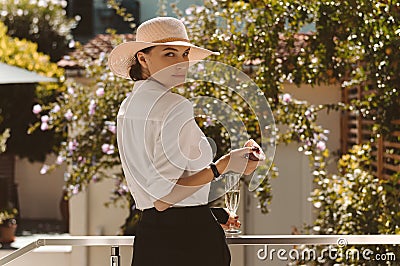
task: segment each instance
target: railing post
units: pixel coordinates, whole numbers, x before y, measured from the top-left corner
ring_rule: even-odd
[[[120,261],[119,246],[112,246],[111,249],[111,255],[110,260],[111,266],[120,266]]]

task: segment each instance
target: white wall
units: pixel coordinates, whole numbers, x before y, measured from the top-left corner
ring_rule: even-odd
[[[304,85],[300,87],[300,88],[292,84],[284,84],[283,91],[291,94],[295,98],[301,100],[305,100],[315,105],[322,104],[337,103],[341,101],[341,94],[340,85],[325,85],[313,87],[309,85]],[[341,131],[340,124],[340,112],[332,111],[328,114],[325,110],[318,113],[318,118],[317,123],[321,125],[324,128],[330,130],[330,132],[328,135],[329,139],[327,143],[327,147],[331,152],[340,150],[340,135]],[[335,161],[331,162],[329,170],[332,171],[336,171],[336,166]]]
[[[70,212],[71,218],[70,231],[71,235],[117,235],[120,227],[124,222],[129,210],[118,207],[105,207],[104,203],[108,201],[113,185],[113,180],[106,180],[95,184],[91,184],[86,191],[75,196],[70,201]],[[93,266],[109,265],[110,247],[92,247],[88,248],[82,247],[73,247],[72,256],[72,265]],[[132,251],[132,247],[121,247],[120,251],[122,259],[121,266],[130,265]]]
[[[15,164],[15,180],[18,185],[18,193],[20,209],[19,211],[22,218],[39,218],[56,219],[61,220],[61,214],[59,205],[62,198],[62,188],[64,184],[63,175],[66,167],[61,167],[50,173],[44,175],[40,174],[40,170],[43,164],[41,163],[31,163],[26,159],[21,159],[17,157]],[[48,156],[46,162],[50,164],[54,162],[55,158],[54,156]]]
[[[89,209],[88,211],[90,219],[88,225],[88,235],[115,235],[119,234],[120,226],[125,222],[125,218],[129,215],[128,209],[122,209],[119,207],[112,207],[107,208],[103,205],[108,200],[114,185],[112,180],[108,180],[97,184],[92,184],[89,190]],[[109,247],[94,247],[89,249],[89,265],[96,266],[109,265],[109,257],[111,251]],[[121,248],[121,258],[122,260],[121,265],[130,265],[132,252],[132,248],[125,247]]]

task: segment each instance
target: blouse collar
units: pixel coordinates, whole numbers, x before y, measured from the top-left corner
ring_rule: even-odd
[[[149,78],[145,80],[139,80],[134,83],[134,85],[133,89],[136,90],[140,88],[153,89],[160,90],[166,92],[170,90],[158,81],[152,78]]]

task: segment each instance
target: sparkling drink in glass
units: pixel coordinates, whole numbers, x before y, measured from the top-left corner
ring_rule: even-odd
[[[240,197],[240,180],[241,174],[235,173],[226,173],[225,176],[225,192],[226,190],[225,199],[225,204],[229,211],[231,216],[235,217],[239,205]],[[238,234],[242,232],[238,229],[234,228],[232,224],[230,224],[228,229],[225,230],[226,233],[231,234]]]

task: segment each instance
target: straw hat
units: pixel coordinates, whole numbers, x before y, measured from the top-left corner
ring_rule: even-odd
[[[134,57],[137,52],[148,47],[159,45],[178,45],[191,47],[189,54],[189,61],[201,60],[212,54],[218,55],[220,53],[207,50],[208,49],[198,47],[190,43],[184,24],[178,19],[171,17],[156,17],[143,23],[138,27],[136,35],[136,41],[132,41],[123,43],[114,48],[110,54],[108,60],[108,64],[112,72],[118,76],[129,79],[129,68],[133,65],[135,60]]]

